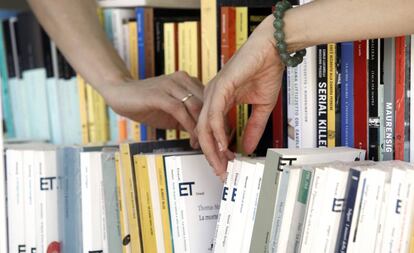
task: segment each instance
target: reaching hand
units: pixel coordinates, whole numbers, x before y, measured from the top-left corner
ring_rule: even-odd
[[[268,119],[276,103],[283,76],[284,66],[281,61],[278,54],[273,37],[273,31],[271,23],[273,19],[269,16],[262,24],[258,26],[248,40],[223,68],[215,78],[209,83],[204,96],[204,104],[197,127],[198,136],[201,147],[209,162],[216,169],[216,174],[222,176],[225,172],[228,159],[233,159],[233,154],[228,151],[229,136],[226,132],[226,118],[229,111],[236,104],[252,104],[252,113],[246,126],[243,138],[243,148],[246,153],[250,153],[254,151],[264,131]]]
[[[139,81],[130,80],[118,85],[112,85],[103,92],[106,100],[116,113],[129,118],[138,122],[144,123],[156,128],[167,129],[182,129],[187,131],[191,137],[191,144],[194,148],[198,147],[197,137],[194,132],[196,125],[203,103],[203,92],[204,86],[195,78],[191,77],[184,72],[177,72],[173,74]],[[188,97],[184,103],[182,99],[186,97]]]

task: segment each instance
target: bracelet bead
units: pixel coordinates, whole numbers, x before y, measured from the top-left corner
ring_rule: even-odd
[[[303,60],[303,58],[306,54],[306,50],[304,49],[297,52],[292,56],[287,52],[287,45],[285,41],[285,35],[283,30],[284,24],[283,18],[286,10],[290,9],[292,6],[288,0],[280,0],[276,5],[273,15],[275,18],[273,25],[276,31],[274,33],[274,37],[276,41],[276,45],[281,59],[286,66],[295,67],[299,65]]]

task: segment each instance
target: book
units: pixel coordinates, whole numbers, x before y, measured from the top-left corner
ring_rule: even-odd
[[[354,147],[354,46],[353,42],[344,42],[341,46],[341,51],[342,59],[341,70],[342,82],[343,86],[341,90],[342,94],[341,95],[342,100],[341,101],[341,122],[342,126],[341,137],[341,145],[350,147]]]
[[[290,149],[269,149],[266,158],[264,172],[256,214],[256,218],[253,231],[252,242],[249,250],[254,251],[268,250],[272,245],[268,238],[273,238],[277,231],[272,231],[272,225],[268,221],[272,219],[274,221],[276,213],[276,200],[275,198],[280,175],[280,170],[285,165],[296,165],[308,163],[318,163],[322,158],[325,162],[336,160],[348,161],[359,160],[364,160],[365,151],[346,148],[337,148],[328,150],[329,154],[328,157],[323,149]],[[279,168],[276,170],[273,168]]]
[[[368,40],[367,47],[368,45],[367,52],[368,60],[367,58],[368,72],[368,108],[369,112],[368,127],[368,135],[369,144],[368,155],[370,160],[379,161],[379,143],[380,119],[378,113],[379,104],[378,100],[379,80],[378,70],[379,44],[379,39]]]

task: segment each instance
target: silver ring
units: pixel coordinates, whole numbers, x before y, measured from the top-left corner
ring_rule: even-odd
[[[184,103],[189,99],[194,96],[192,93],[188,93],[185,97],[181,99],[181,102]]]

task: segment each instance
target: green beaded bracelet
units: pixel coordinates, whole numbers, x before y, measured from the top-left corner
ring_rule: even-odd
[[[284,23],[283,18],[285,13],[288,9],[293,8],[289,1],[285,0],[281,0],[276,4],[274,13],[273,14],[275,18],[273,25],[275,29],[274,37],[277,43],[276,44],[281,59],[285,65],[291,67],[295,67],[299,65],[303,60],[303,59],[306,54],[306,49],[301,50],[297,52],[292,56],[287,52],[287,45],[285,41],[285,35],[283,31]]]

